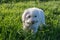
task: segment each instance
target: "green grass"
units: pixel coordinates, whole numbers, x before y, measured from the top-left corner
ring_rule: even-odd
[[[60,40],[59,36],[60,38],[60,1],[54,1],[42,2],[28,1],[29,2],[25,2],[11,3],[4,3],[0,4],[0,40]],[[22,14],[23,13],[25,9],[30,8],[32,7],[36,7],[40,8],[44,10],[45,14],[46,24],[49,25],[45,28],[44,29],[43,31],[38,31],[36,35],[33,35],[29,33],[24,32],[22,29],[22,22],[21,18]]]

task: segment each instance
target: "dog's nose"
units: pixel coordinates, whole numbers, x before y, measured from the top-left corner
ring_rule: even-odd
[[[31,21],[32,24],[34,24],[34,21]]]
[[[31,22],[27,22],[27,24],[31,24],[31,25],[35,23],[35,21],[29,21]]]

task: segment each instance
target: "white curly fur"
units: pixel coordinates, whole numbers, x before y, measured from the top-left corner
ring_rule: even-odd
[[[43,10],[38,8],[30,8],[26,9],[22,15],[23,28],[23,30],[32,30],[35,34],[37,32],[38,28],[41,24],[45,24],[45,16]]]

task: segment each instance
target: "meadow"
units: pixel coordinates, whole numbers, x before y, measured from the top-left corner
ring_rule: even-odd
[[[25,1],[21,2],[17,2],[5,3],[0,3],[0,40],[60,40],[60,1],[47,1],[49,2],[43,1],[44,2],[40,1]],[[46,25],[49,25],[45,27],[42,31],[38,30],[39,31],[35,34],[37,35],[32,35],[31,33],[27,33],[22,30],[22,26],[23,28],[22,23],[22,22],[21,18],[22,14],[23,13],[25,9],[30,8],[33,7],[35,7],[40,8],[44,10],[45,17],[46,21],[45,19],[46,23]]]

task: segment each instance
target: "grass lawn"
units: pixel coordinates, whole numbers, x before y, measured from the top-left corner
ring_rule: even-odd
[[[28,2],[24,2],[10,3],[4,3],[0,4],[0,40],[60,40],[60,1],[51,1],[45,2],[41,2],[35,1],[37,2],[33,1],[26,1]],[[33,35],[29,33],[25,33],[22,29],[22,22],[21,18],[22,14],[23,13],[25,9],[30,8],[32,7],[35,7],[43,9],[45,13],[46,23],[48,26],[46,28],[45,27],[43,31],[38,30],[37,34],[35,35]]]

